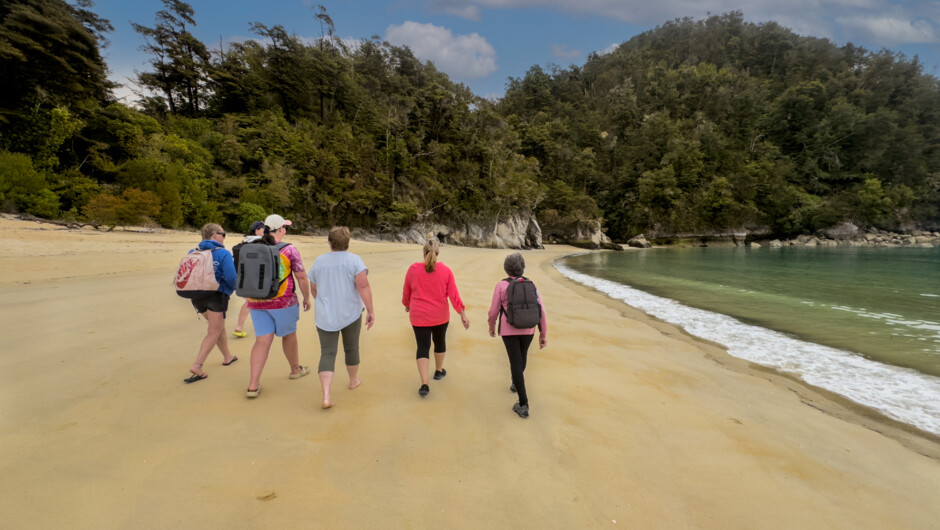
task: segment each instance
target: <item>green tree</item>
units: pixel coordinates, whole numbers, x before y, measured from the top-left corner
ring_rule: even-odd
[[[48,187],[44,175],[35,169],[30,158],[23,154],[0,151],[0,207],[5,211],[17,211],[54,219],[58,213],[59,209],[58,197]]]
[[[137,80],[140,85],[161,94],[161,99],[154,103],[167,106],[171,114],[197,115],[206,105],[206,84],[210,55],[205,45],[193,36],[188,27],[196,25],[192,6],[180,0],[161,0],[165,8],[156,13],[156,24],[153,28],[132,22],[133,29],[148,41],[140,49],[154,56],[150,61],[153,71],[140,73]]]
[[[108,95],[111,84],[107,81],[105,64],[100,54],[100,45],[104,39],[104,33],[112,29],[110,23],[89,11],[92,4],[89,0],[80,0],[70,3],[59,0],[8,0],[0,4],[0,75],[6,82],[0,84],[0,124],[15,121],[19,114],[37,104],[50,107],[101,101]]]

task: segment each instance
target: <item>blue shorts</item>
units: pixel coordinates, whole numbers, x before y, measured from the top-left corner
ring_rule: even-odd
[[[273,333],[280,338],[291,334],[297,332],[297,323],[299,319],[299,303],[290,307],[279,309],[250,309],[250,313],[252,320],[255,336],[258,337]]]

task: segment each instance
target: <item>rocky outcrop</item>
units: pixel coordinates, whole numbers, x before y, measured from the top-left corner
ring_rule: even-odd
[[[771,233],[767,228],[740,229],[718,232],[672,234],[656,233],[647,236],[654,245],[682,246],[723,247],[749,246],[757,249],[763,245],[772,248],[788,246],[815,247],[850,246],[909,247],[920,247],[925,248],[940,247],[940,232],[921,230],[911,230],[905,233],[888,232],[876,229],[862,229],[850,222],[845,222],[831,228],[822,230],[816,233],[800,235],[790,240],[770,239]],[[646,248],[632,243],[632,238],[627,245]],[[641,235],[634,239],[647,239]]]
[[[593,220],[593,221],[582,223],[578,223],[577,226],[564,229],[562,234],[558,234],[558,228],[556,227],[553,233],[548,236],[547,242],[551,243],[566,244],[581,248],[592,249],[623,250],[622,246],[612,242],[608,236],[602,231],[600,220]]]
[[[646,239],[645,235],[641,234],[632,238],[627,241],[627,245],[634,248],[651,248],[651,243]]]
[[[850,223],[844,223],[832,229],[823,230],[815,235],[801,235],[789,241],[774,240],[769,243],[770,247],[791,246],[804,246],[808,247],[825,246],[865,246],[888,247],[920,247],[925,248],[940,247],[940,232],[934,232],[914,230],[909,233],[896,233],[883,231],[876,229],[862,230]]]
[[[769,234],[769,229],[759,227],[752,229],[741,228],[724,231],[716,231],[685,233],[668,234],[655,231],[648,236],[654,244],[661,245],[691,246],[704,247],[734,247],[750,245],[752,241]]]
[[[477,247],[511,249],[543,249],[541,228],[533,215],[517,213],[505,219],[497,220],[493,224],[473,223],[464,223],[457,225],[447,225],[440,223],[422,223],[413,225],[397,233],[379,233],[354,230],[354,236],[360,239],[391,241],[424,244],[428,237],[435,237],[444,244]]]

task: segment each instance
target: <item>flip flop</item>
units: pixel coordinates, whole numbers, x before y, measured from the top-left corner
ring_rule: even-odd
[[[291,379],[298,379],[307,375],[310,373],[309,367],[307,366],[303,366],[300,368],[302,368],[300,372],[295,373],[291,373],[289,377]]]
[[[222,365],[224,366],[228,366],[237,361],[238,359],[238,357],[237,356],[233,356],[233,358],[228,362],[223,362]]]
[[[207,378],[209,374],[204,374],[201,376],[198,375],[193,373],[189,378],[185,379],[184,378],[184,383],[190,384],[191,383],[195,382],[200,381]]]
[[[251,398],[255,398],[259,396],[261,392],[262,388],[263,387],[259,384],[258,388],[254,390],[247,390],[246,393],[246,397]]]
[[[236,330],[238,331],[233,331],[233,335],[238,338],[243,338],[247,337],[247,332],[240,330]]]

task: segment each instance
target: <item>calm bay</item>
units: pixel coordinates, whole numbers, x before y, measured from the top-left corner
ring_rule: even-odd
[[[556,266],[564,275],[593,287],[665,321],[676,324],[692,334],[722,344],[734,356],[794,374],[813,385],[820,386],[935,434],[940,434],[940,248],[806,247],[774,248],[673,248],[583,254],[562,260]]]

